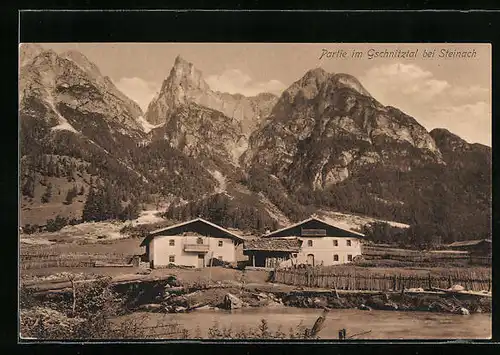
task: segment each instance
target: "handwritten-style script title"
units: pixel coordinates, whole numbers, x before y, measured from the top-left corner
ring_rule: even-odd
[[[462,59],[475,58],[477,57],[477,53],[475,49],[465,50],[461,50],[445,48],[436,49],[397,49],[387,50],[389,49],[377,50],[372,48],[367,50],[355,50],[337,49],[331,50],[323,48],[318,59],[361,59],[366,58],[370,60],[374,59],[397,58],[405,59],[406,58],[412,59],[419,58],[424,58],[433,59],[437,58],[442,59]]]

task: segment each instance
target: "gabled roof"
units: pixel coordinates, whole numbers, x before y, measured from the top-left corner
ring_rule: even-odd
[[[140,246],[144,246],[152,239],[156,236],[158,236],[167,231],[177,228],[183,227],[197,222],[201,222],[207,225],[219,230],[225,234],[229,237],[235,239],[239,241],[244,241],[245,239],[237,234],[209,221],[202,218],[197,218],[192,220],[176,224],[170,226],[155,230],[149,233],[149,234],[142,242]]]
[[[253,240],[244,242],[244,250],[274,251],[294,252],[298,252],[300,250],[301,242],[298,238],[260,238]]]
[[[347,233],[352,235],[354,237],[364,237],[364,235],[360,233],[344,228],[339,227],[320,219],[316,217],[311,217],[307,219],[296,223],[286,227],[268,233],[263,236],[264,237],[272,237],[279,233],[280,233],[289,229],[292,229],[306,223],[313,221],[315,221],[343,231]]]

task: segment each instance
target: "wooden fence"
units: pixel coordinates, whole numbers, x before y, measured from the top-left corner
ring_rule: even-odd
[[[404,289],[417,288],[427,289],[438,288],[446,289],[458,284],[462,286],[467,290],[476,291],[491,290],[491,273],[476,271],[456,272],[451,272],[447,275],[443,274],[414,275],[392,274],[373,274],[368,272],[346,271],[336,272],[331,269],[327,270],[320,268],[311,268],[307,269],[275,269],[273,282],[298,286],[325,288],[336,288],[340,290],[352,290],[395,291]]]
[[[413,262],[428,262],[451,261],[458,261],[469,262],[470,256],[468,252],[459,252],[427,251],[409,250],[405,249],[389,248],[373,246],[362,246],[362,255],[367,260],[376,260],[383,259]]]
[[[58,254],[46,253],[43,254],[39,253],[22,253],[20,256],[20,268],[24,270],[28,269],[32,269],[56,267],[93,267],[97,264],[101,263],[112,264],[124,264],[132,262],[133,255],[117,254],[105,254],[83,253]]]

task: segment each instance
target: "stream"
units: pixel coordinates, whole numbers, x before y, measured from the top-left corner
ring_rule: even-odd
[[[339,330],[345,328],[347,332],[347,336],[370,331],[369,333],[355,337],[354,339],[388,339],[392,340],[401,339],[487,339],[491,338],[492,326],[491,313],[481,313],[464,316],[455,314],[428,312],[408,312],[375,310],[371,311],[365,311],[354,309],[333,309],[328,314],[323,328],[319,334],[320,339],[338,339]],[[189,330],[190,334],[194,334],[198,327],[202,338],[208,338],[208,331],[217,321],[220,327],[232,327],[233,331],[244,329],[255,328],[260,324],[260,320],[265,318],[271,331],[276,331],[280,325],[281,330],[288,338],[289,328],[295,328],[301,321],[304,326],[310,328],[321,314],[321,310],[317,309],[286,307],[274,308],[247,308],[229,311],[219,310],[197,310],[190,313],[181,313],[175,314],[138,312],[115,318],[118,323],[137,317],[145,321],[145,325],[154,326],[158,321],[169,322],[175,322]]]

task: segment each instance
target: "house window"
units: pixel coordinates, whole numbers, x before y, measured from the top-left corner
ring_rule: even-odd
[[[221,247],[223,246],[223,241],[218,241],[218,246]]]
[[[351,240],[346,240],[346,244],[347,246],[351,246]]]
[[[203,238],[199,237],[198,239],[197,237],[197,244],[203,244]]]
[[[351,260],[353,259],[351,254],[348,254],[347,256],[347,260],[349,261],[353,261]]]
[[[333,246],[337,247],[338,245],[338,240],[333,240]]]
[[[169,242],[169,246],[174,246],[175,244],[175,240],[174,239],[170,239]]]
[[[334,261],[339,261],[339,255],[338,254],[334,254]]]
[[[308,247],[312,247],[313,245],[313,241],[312,240],[308,240],[307,244],[308,242]]]
[[[169,257],[169,261],[170,263],[174,263],[175,261],[175,255],[170,255]]]

